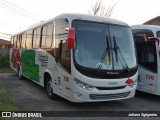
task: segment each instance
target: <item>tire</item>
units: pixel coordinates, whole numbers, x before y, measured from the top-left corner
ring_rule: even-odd
[[[45,86],[47,94],[50,99],[56,99],[57,97],[58,96],[53,93],[53,84],[52,79],[49,75],[46,79],[47,79],[46,82],[47,80],[46,84],[46,88]]]
[[[25,79],[24,78],[21,72],[20,67],[18,64],[17,71],[19,80]]]

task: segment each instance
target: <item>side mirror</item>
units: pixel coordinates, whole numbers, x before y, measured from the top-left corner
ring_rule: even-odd
[[[68,35],[68,47],[69,49],[73,49],[75,44],[75,29],[73,28],[69,28],[68,32],[69,30]]]
[[[160,39],[157,37],[148,37],[148,40],[152,40],[159,41]]]

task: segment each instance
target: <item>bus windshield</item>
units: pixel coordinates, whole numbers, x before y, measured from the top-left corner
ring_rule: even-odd
[[[76,46],[74,50],[74,59],[76,63],[80,66],[87,68],[93,69],[108,70],[123,70],[127,68],[128,69],[136,67],[136,61],[134,44],[132,36],[132,33],[130,28],[126,26],[114,25],[102,23],[84,21],[76,20],[74,21],[73,22],[73,27],[75,28],[76,34]]]

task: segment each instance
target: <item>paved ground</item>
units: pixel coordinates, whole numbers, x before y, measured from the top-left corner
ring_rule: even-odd
[[[148,94],[143,94],[145,93],[138,92],[134,98],[125,100],[117,101],[104,102],[90,103],[85,103],[75,104],[61,98],[59,98],[56,100],[51,100],[48,98],[44,89],[36,84],[26,79],[27,80],[18,80],[18,78],[13,75],[9,75],[4,76],[0,75],[0,82],[6,86],[9,95],[11,95],[14,101],[20,105],[24,109],[27,111],[87,111],[137,111],[160,111],[160,97]],[[106,120],[107,118],[105,117],[96,118],[90,117],[85,118],[88,120],[98,119],[102,119]],[[123,120],[128,118],[108,118],[108,119],[117,120],[121,119]],[[64,118],[57,117],[53,119],[66,119],[68,118]],[[85,119],[82,117],[75,117],[80,120]],[[70,120],[74,119],[76,118],[71,116]],[[129,119],[130,120],[135,119],[135,116],[134,118],[130,118]],[[79,116],[78,112],[74,114],[76,114]],[[141,118],[137,118],[136,116],[136,119],[143,119]],[[153,118],[157,120],[159,119],[157,118]],[[145,119],[149,119],[151,118],[147,118]]]

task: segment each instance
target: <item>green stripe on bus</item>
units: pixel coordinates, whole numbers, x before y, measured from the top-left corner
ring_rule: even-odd
[[[35,51],[31,50],[25,50],[27,51],[23,51],[21,54],[22,69],[22,73],[26,76],[30,78],[30,79],[35,81],[38,82],[39,82],[39,67],[36,63],[35,65]]]

